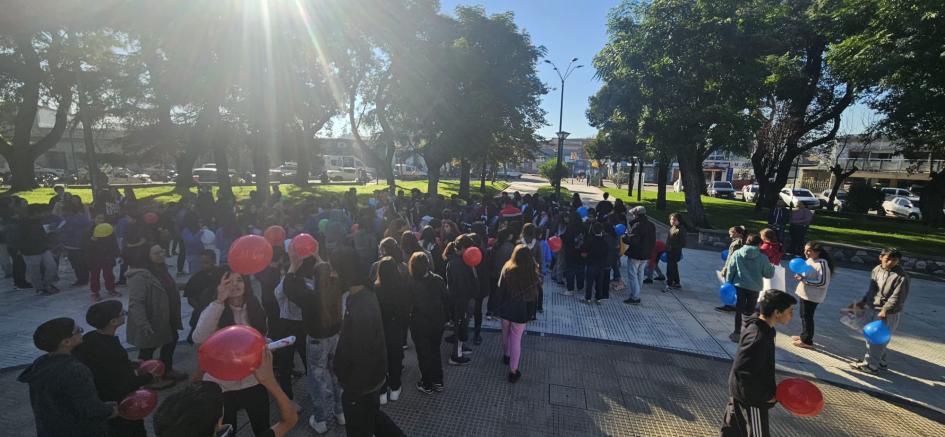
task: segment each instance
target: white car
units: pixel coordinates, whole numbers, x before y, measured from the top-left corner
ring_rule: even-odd
[[[813,193],[806,189],[802,188],[783,188],[780,192],[780,197],[789,207],[793,208],[798,204],[803,203],[807,208],[811,209],[819,207],[820,201],[815,197]]]
[[[756,201],[757,195],[759,188],[757,184],[751,184],[743,186],[742,191],[742,196],[744,201],[753,203]]]
[[[837,192],[834,201],[833,210],[838,211],[842,211],[846,204],[847,195],[846,191],[841,190]],[[832,191],[828,189],[823,191],[817,196],[820,201],[820,208],[826,208]]]
[[[735,190],[730,182],[724,181],[715,181],[707,184],[706,188],[706,192],[708,196],[720,198],[724,197],[734,199],[735,195]]]
[[[884,201],[882,205],[884,211],[889,215],[893,215],[899,217],[905,217],[911,220],[919,220],[923,217],[920,210],[909,198],[902,196],[896,196],[891,199]]]
[[[899,188],[892,188],[886,187],[881,189],[885,196],[885,200],[890,200],[898,196],[905,197],[915,202],[919,201],[919,197],[915,195],[910,191],[905,189]]]

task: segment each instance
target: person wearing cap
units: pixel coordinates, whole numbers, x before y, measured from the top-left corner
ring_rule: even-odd
[[[99,437],[107,434],[107,419],[117,416],[116,402],[103,402],[98,396],[91,370],[72,355],[72,351],[81,343],[83,330],[70,318],[56,318],[39,325],[33,335],[34,346],[47,353],[38,358],[17,377],[18,381],[29,385],[30,400],[35,420],[37,437],[73,436],[78,437]]]
[[[87,254],[91,294],[92,300],[96,302],[101,299],[100,293],[101,287],[100,278],[104,277],[105,287],[110,297],[116,297],[121,295],[115,289],[115,279],[114,272],[115,260],[119,253],[118,246],[112,226],[105,222],[105,216],[99,213],[95,218],[92,234],[88,245]]]
[[[119,402],[132,392],[151,382],[155,377],[148,373],[139,374],[136,366],[129,358],[127,352],[116,335],[116,330],[126,322],[126,313],[121,302],[117,300],[106,300],[92,305],[86,312],[86,323],[97,329],[84,334],[82,343],[75,348],[73,355],[90,369],[94,378],[95,387],[101,400]],[[143,420],[129,420],[122,417],[116,417],[108,420],[109,435],[131,437],[147,437]]]

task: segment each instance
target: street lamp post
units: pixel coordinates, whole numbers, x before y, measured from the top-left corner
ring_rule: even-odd
[[[563,143],[569,133],[563,131],[563,108],[564,86],[567,79],[576,69],[584,67],[581,65],[573,66],[578,59],[576,57],[572,59],[563,73],[552,61],[546,59],[544,62],[550,64],[559,77],[561,84],[561,92],[559,110],[559,129],[557,133],[558,141],[555,189],[555,199],[560,203],[561,182],[563,173]]]

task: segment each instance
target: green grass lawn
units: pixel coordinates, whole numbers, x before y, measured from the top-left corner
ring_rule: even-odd
[[[355,184],[340,184],[324,185],[316,184],[306,187],[302,187],[291,184],[281,184],[280,189],[287,200],[291,202],[311,197],[316,198],[331,194],[339,195],[347,191],[351,188],[355,188],[360,200],[365,201],[377,191],[386,189],[386,184],[359,185]],[[138,200],[151,201],[162,204],[179,201],[181,196],[174,192],[171,186],[134,188]],[[15,193],[30,203],[46,203],[54,195],[53,188],[38,188],[33,190]],[[459,180],[445,180],[439,182],[438,193],[448,197],[459,192]],[[427,192],[427,180],[419,181],[397,181],[397,188],[408,192],[415,187],[422,192]],[[487,183],[485,196],[493,196],[504,190],[509,184],[505,182],[498,181],[494,183]],[[233,192],[238,201],[247,199],[251,191],[255,190],[255,186],[233,186]],[[68,192],[80,196],[85,203],[91,202],[92,198],[91,188],[69,188]],[[479,183],[474,180],[470,191],[475,195],[479,193]],[[218,187],[214,186],[213,190],[215,194]],[[191,192],[196,193],[196,188],[192,188]]]
[[[808,234],[808,239],[879,248],[893,246],[914,254],[940,255],[945,244],[945,230],[928,227],[918,223],[884,217],[860,215],[831,215],[815,213],[815,217]],[[727,200],[702,196],[702,201],[711,226],[716,229],[726,229],[735,225],[743,225],[752,230],[760,229],[767,224],[767,210],[757,212],[752,204],[737,200]],[[642,204],[646,207],[649,215],[665,223],[672,212],[685,213],[686,209],[683,193],[667,192],[667,209],[663,211],[655,209],[656,191],[644,191],[642,202],[636,202],[636,192],[631,200],[627,198],[626,191],[613,188],[602,188],[612,196],[622,199],[630,205]]]

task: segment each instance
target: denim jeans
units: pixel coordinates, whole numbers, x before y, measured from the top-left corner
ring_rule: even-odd
[[[25,255],[23,256],[30,281],[37,292],[48,291],[50,285],[54,284],[58,267],[56,264],[51,252],[48,250],[39,255]]]
[[[871,344],[867,343],[867,352],[863,360],[873,369],[886,366],[886,355],[888,344]],[[898,327],[901,313],[897,313],[895,314],[887,314],[885,322],[891,334],[894,334]],[[878,320],[878,312],[877,310],[873,316],[873,320]]]
[[[628,258],[628,274],[626,282],[629,292],[629,297],[632,299],[639,299],[642,288],[644,276],[644,269],[648,261],[649,260],[640,260]]]
[[[317,339],[310,339],[307,351],[307,358],[309,369],[309,377],[310,389],[313,405],[313,414],[316,421],[321,422],[327,421],[334,414],[339,414],[343,413],[342,396],[342,389],[332,369],[335,351],[339,338],[339,334],[327,338]]]

